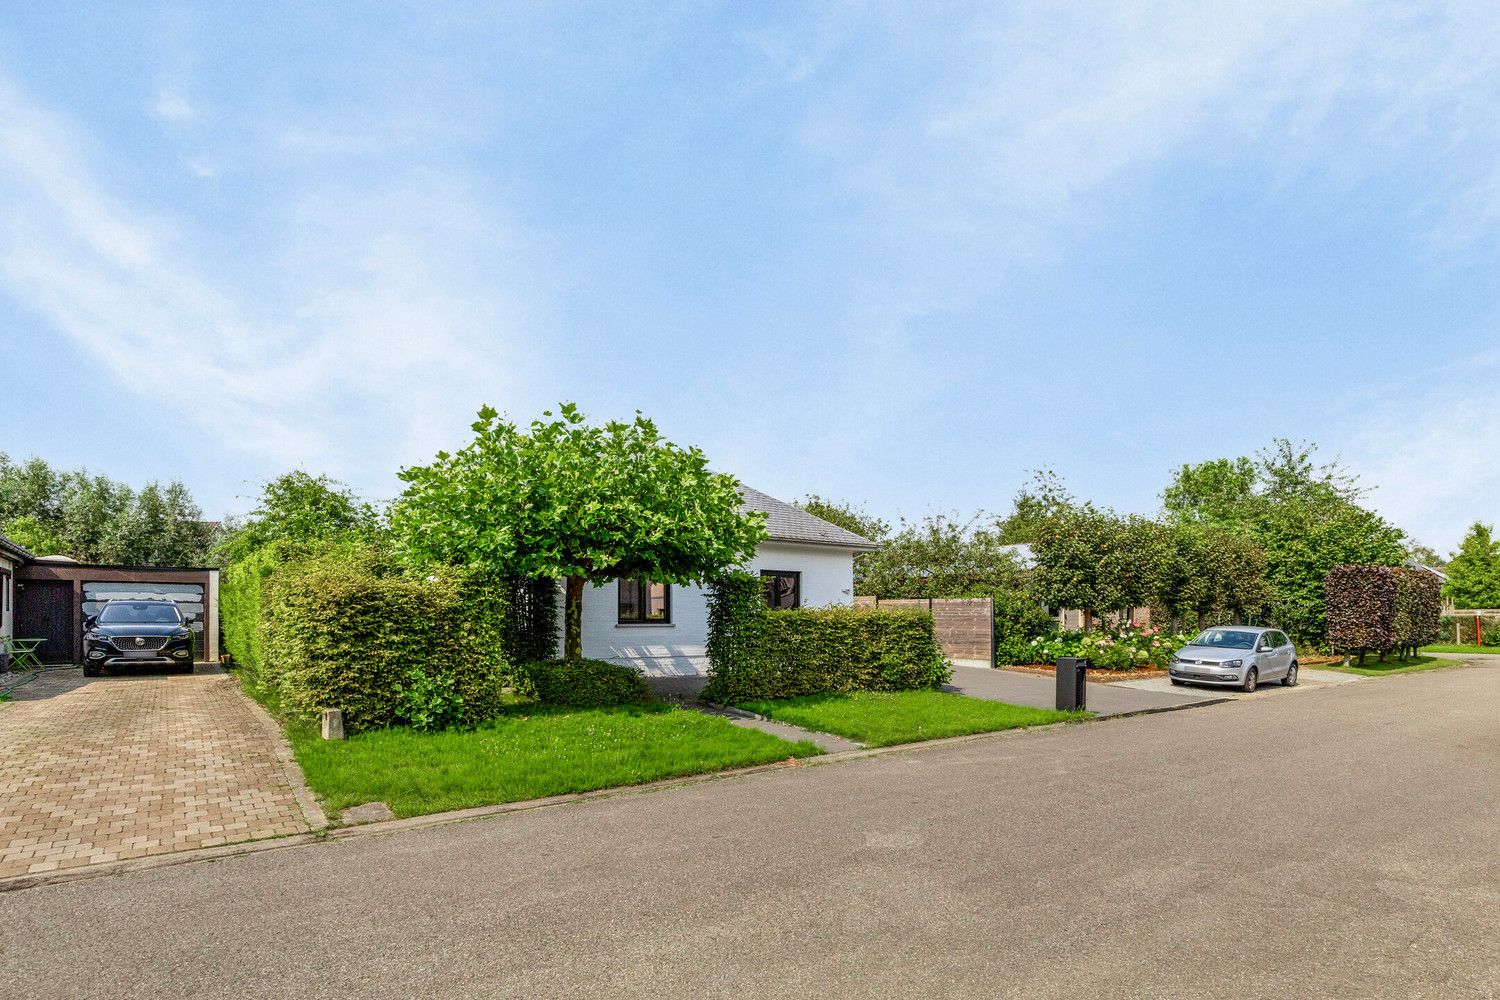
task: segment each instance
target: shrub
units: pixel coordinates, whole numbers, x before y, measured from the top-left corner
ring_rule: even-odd
[[[1327,642],[1334,649],[1363,656],[1368,651],[1376,651],[1383,657],[1395,649],[1403,655],[1438,638],[1441,607],[1440,586],[1436,576],[1426,571],[1389,566],[1340,565],[1330,570],[1325,581],[1326,601]]]
[[[783,698],[830,692],[907,690],[938,687],[952,674],[935,638],[930,612],[840,607],[771,611],[764,606],[757,580],[737,574],[711,585],[709,603],[709,639],[710,679],[703,694],[712,700],[729,703],[755,699]]]
[[[325,706],[342,708],[350,732],[407,722],[402,694],[414,667],[435,681],[450,680],[453,693],[462,699],[457,721],[472,724],[498,713],[507,672],[497,627],[505,608],[488,581],[449,570],[420,579],[387,572],[378,553],[344,545],[295,562],[283,562],[267,580],[263,596],[261,681],[277,696],[287,718],[311,721]]]
[[[221,574],[219,601],[221,643],[236,664],[258,674],[262,664],[262,640],[260,626],[265,583],[281,559],[281,546],[269,545],[258,550],[248,557],[226,567]]]
[[[1122,626],[1094,632],[1064,631],[1033,640],[1022,663],[1053,663],[1061,657],[1086,657],[1095,669],[1122,670],[1153,667],[1164,670],[1174,654],[1191,640],[1192,635],[1171,633],[1163,629]]]
[[[411,728],[420,732],[432,732],[451,728],[463,722],[464,699],[457,691],[453,676],[430,676],[418,666],[408,671],[406,682],[398,689],[400,698],[399,708],[400,716]]]
[[[1017,589],[997,589],[988,593],[993,602],[995,633],[994,637],[996,663],[1031,663],[1033,641],[1053,633],[1057,625],[1047,610],[1030,591]]]
[[[517,674],[529,692],[545,705],[578,708],[595,708],[649,704],[654,698],[640,671],[625,665],[590,659],[552,659],[530,663],[518,668]]]

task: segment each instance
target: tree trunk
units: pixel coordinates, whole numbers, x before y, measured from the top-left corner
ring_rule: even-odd
[[[582,648],[582,618],[585,578],[577,576],[568,576],[566,580],[564,649],[564,657],[568,659],[581,659],[583,655]]]

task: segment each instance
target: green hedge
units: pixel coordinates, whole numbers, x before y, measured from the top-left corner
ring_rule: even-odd
[[[766,609],[759,579],[746,575],[737,575],[714,582],[710,588],[708,651],[711,675],[703,695],[721,703],[854,691],[893,691],[938,687],[952,675],[935,637],[932,615],[928,612],[841,607],[773,611]]]
[[[545,705],[578,708],[594,708],[648,704],[654,699],[642,673],[628,666],[591,659],[552,659],[523,665],[515,672],[530,693]]]
[[[235,664],[258,674],[263,661],[260,623],[265,583],[281,560],[281,546],[272,544],[264,547],[249,556],[226,567],[221,574],[219,606],[221,643]]]
[[[486,579],[450,571],[419,578],[384,572],[378,555],[364,550],[339,549],[296,561],[282,561],[267,578],[262,593],[260,680],[276,696],[287,718],[311,721],[326,707],[342,708],[350,732],[404,723],[402,691],[415,667],[429,679],[452,679],[452,690],[463,700],[458,720],[469,725],[497,714],[508,672],[500,633],[505,609],[503,588]]]
[[[1375,651],[1383,656],[1394,650],[1406,654],[1439,638],[1441,605],[1440,584],[1436,576],[1428,571],[1397,567],[1357,565],[1341,565],[1330,570],[1325,581],[1327,642],[1333,649],[1362,656],[1368,651]]]

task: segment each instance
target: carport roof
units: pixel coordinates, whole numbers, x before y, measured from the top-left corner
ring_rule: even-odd
[[[877,543],[822,519],[800,508],[782,501],[742,484],[739,489],[744,503],[743,510],[765,513],[769,540],[840,547],[862,551],[872,551],[880,548]]]

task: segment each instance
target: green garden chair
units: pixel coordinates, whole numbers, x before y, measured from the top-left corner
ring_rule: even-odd
[[[46,639],[31,639],[12,638],[3,640],[8,647],[11,659],[11,670],[41,670],[43,665],[37,655],[37,650],[45,643]]]

